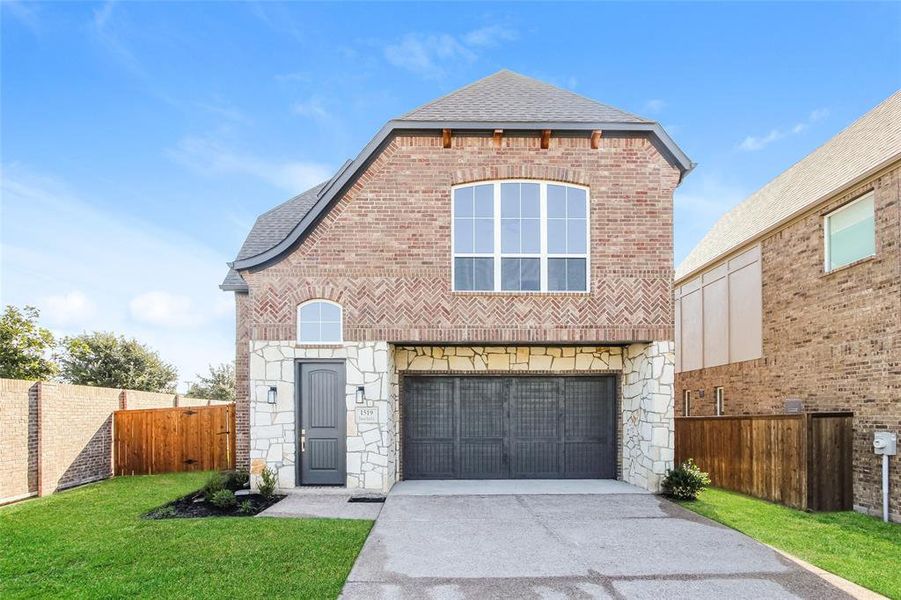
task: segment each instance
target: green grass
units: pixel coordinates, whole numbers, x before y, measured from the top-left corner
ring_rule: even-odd
[[[708,489],[694,502],[679,502],[683,507],[714,520],[853,582],[892,598],[901,598],[901,526],[854,512],[806,513],[761,500],[718,489]]]
[[[0,598],[70,597],[81,598],[143,597],[148,598],[261,598],[265,597],[336,598],[371,528],[371,521],[313,519],[237,518],[178,519],[154,521],[140,519],[140,514],[201,487],[208,474],[200,473],[176,474],[118,478],[47,497],[0,508]]]

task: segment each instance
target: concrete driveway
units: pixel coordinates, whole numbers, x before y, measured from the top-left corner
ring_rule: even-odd
[[[344,588],[343,599],[362,599],[613,598],[665,600],[676,598],[780,599],[785,598],[849,598],[845,593],[744,535],[697,516],[669,502],[624,483],[609,481],[508,482],[401,482],[392,490]]]

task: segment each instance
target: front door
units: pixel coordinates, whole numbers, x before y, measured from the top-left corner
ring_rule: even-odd
[[[299,479],[300,485],[346,485],[346,434],[345,367],[343,362],[300,362],[298,368],[298,404],[300,429],[297,433],[300,471]]]

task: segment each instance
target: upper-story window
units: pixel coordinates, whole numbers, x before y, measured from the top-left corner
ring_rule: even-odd
[[[453,279],[455,291],[568,292],[584,292],[588,290],[589,256],[588,190],[582,187],[533,181],[500,181],[455,187],[453,191]]]
[[[875,238],[874,194],[870,192],[862,197],[826,215],[824,223],[825,271],[831,271],[861,259],[876,255]]]
[[[342,325],[342,309],[340,305],[326,300],[313,300],[302,304],[298,307],[297,330],[299,343],[310,344],[341,343],[343,338]]]

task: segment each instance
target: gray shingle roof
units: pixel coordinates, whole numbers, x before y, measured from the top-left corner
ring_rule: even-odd
[[[247,284],[241,275],[233,268],[230,268],[225,278],[219,287],[224,291],[247,291]]]
[[[241,260],[255,256],[271,248],[286,238],[293,228],[298,224],[314,205],[318,197],[318,192],[329,182],[323,182],[266,212],[259,216],[239,252],[236,260]]]
[[[901,91],[897,91],[890,97],[725,214],[712,228],[676,269],[676,279],[680,280],[712,264],[725,255],[754,240],[780,224],[830,198],[855,181],[891,162],[901,159]]]
[[[580,95],[507,70],[502,70],[422,106],[398,118],[397,121],[458,121],[481,122],[571,122],[576,123],[597,122],[647,123],[651,121],[595,101]]]

